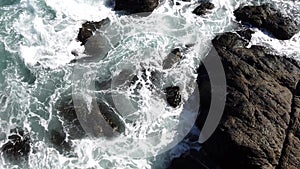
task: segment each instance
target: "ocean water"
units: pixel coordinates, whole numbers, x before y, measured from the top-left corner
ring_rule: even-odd
[[[232,11],[242,4],[252,4],[271,3],[285,14],[300,23],[300,2],[296,0],[265,0],[257,1],[235,0],[212,0],[216,7],[213,11],[202,18],[191,13],[198,4],[196,0],[189,2],[181,2],[178,6],[170,1],[162,1],[160,5],[151,15],[142,17],[117,13],[113,10],[109,1],[97,0],[0,0],[0,142],[0,146],[5,143],[10,130],[18,126],[28,130],[32,141],[32,147],[27,164],[12,165],[0,157],[0,168],[25,168],[42,169],[81,168],[102,168],[131,169],[166,168],[170,159],[189,149],[189,143],[183,142],[171,150],[193,126],[193,122],[198,111],[198,104],[196,85],[196,70],[202,58],[206,56],[211,48],[211,41],[217,34],[238,29]],[[95,138],[91,136],[72,140],[72,152],[68,154],[60,152],[50,141],[50,130],[68,130],[60,116],[58,108],[60,101],[71,96],[79,98],[78,102],[83,102],[87,110],[91,110],[95,98],[100,98],[114,104],[114,108],[126,128],[124,133],[113,139],[102,137]],[[256,28],[251,43],[271,47],[277,52],[300,60],[299,33],[289,40],[285,41],[277,40],[266,35]],[[79,29],[84,21],[99,21],[106,18],[110,18],[110,24],[88,41],[86,49],[76,39]],[[192,45],[185,53],[182,61],[169,69],[163,69],[162,63],[169,53],[174,47]],[[172,85],[180,86],[183,103],[175,109],[168,106],[163,95],[163,89]],[[134,93],[138,83],[130,87],[119,86],[120,81],[132,81],[132,75],[137,75],[141,86],[138,93]],[[95,80],[100,83],[109,81],[111,87],[95,91],[93,85]],[[155,72],[156,81],[150,80],[151,72]],[[84,130],[90,130],[90,126],[86,124]],[[74,52],[79,53],[76,57],[70,53]],[[69,63],[76,58],[78,63]],[[142,80],[146,73],[147,79]],[[151,84],[155,89],[149,89]],[[178,126],[185,126],[179,130]],[[92,127],[96,123],[91,122]]]

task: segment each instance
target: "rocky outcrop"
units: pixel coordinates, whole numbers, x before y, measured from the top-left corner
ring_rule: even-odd
[[[227,98],[223,116],[214,134],[203,144],[203,148],[213,160],[220,164],[221,168],[226,169],[238,168],[249,169],[282,168],[299,168],[300,158],[299,145],[299,100],[297,84],[300,79],[300,65],[295,61],[286,57],[276,55],[264,47],[260,46],[252,46],[247,49],[248,42],[245,37],[249,37],[252,32],[239,32],[239,34],[235,33],[226,33],[213,39],[213,44],[223,64],[226,76],[227,84]],[[199,71],[198,84],[200,91],[205,91],[210,85],[205,71]],[[209,110],[209,101],[205,101],[201,103],[201,110]],[[198,120],[199,126],[205,121],[205,116],[201,116]],[[203,65],[198,70],[204,70]]]
[[[209,12],[209,10],[211,10],[215,7],[213,3],[209,2],[202,2],[199,6],[194,9],[193,13],[200,16],[205,14]]]
[[[24,132],[25,131],[20,128],[16,128],[12,130],[11,129],[11,134],[12,135],[8,136],[8,142],[4,144],[1,148],[1,151],[6,159],[7,159],[14,162],[19,162],[27,158],[30,152],[31,147],[30,146],[30,138],[29,134]]]
[[[94,32],[98,29],[99,29],[104,25],[110,22],[111,21],[107,18],[105,19],[104,19],[98,22],[90,21],[88,21],[82,24],[82,28],[79,29],[79,32],[77,36],[77,40],[81,42],[81,45],[84,45],[87,41],[87,39],[93,35],[93,31]],[[71,53],[74,55],[79,55],[75,53],[73,53],[75,54]]]
[[[138,13],[147,12],[151,12],[158,6],[159,2],[159,0],[125,0],[127,1],[121,0],[115,0],[115,10],[118,11],[122,10],[131,13]]]
[[[299,25],[297,25],[293,19],[286,17],[285,17],[277,10],[273,8],[266,4],[265,5],[257,6],[247,6],[241,7],[234,11],[234,15],[235,15],[237,20],[242,22],[244,23],[248,23],[252,25],[261,29],[264,29],[271,33],[272,35],[278,39],[283,40],[287,40],[294,36],[300,29],[299,30]]]
[[[172,87],[168,87],[165,89],[166,97],[167,101],[169,105],[175,108],[181,103],[181,99],[180,88],[177,86],[170,86]]]

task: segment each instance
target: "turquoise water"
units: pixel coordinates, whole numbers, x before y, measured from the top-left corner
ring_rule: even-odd
[[[197,6],[197,2],[186,3],[182,2],[182,6],[173,6],[167,2],[162,4],[153,14],[152,19],[137,18],[130,16],[121,16],[117,14],[101,0],[35,0],[0,0],[0,138],[0,146],[5,143],[10,130],[18,126],[24,128],[29,132],[32,140],[32,151],[29,156],[28,165],[12,166],[1,157],[0,168],[140,168],[164,168],[170,158],[187,149],[187,142],[168,153],[156,157],[156,149],[163,145],[170,144],[174,132],[172,126],[177,124],[181,112],[195,113],[188,110],[183,106],[175,110],[166,107],[166,103],[159,92],[154,94],[145,89],[141,94],[142,101],[137,103],[136,115],[127,119],[139,121],[136,127],[129,123],[125,125],[129,128],[126,134],[132,136],[144,137],[146,132],[149,128],[156,134],[165,129],[169,129],[170,135],[162,136],[152,142],[151,150],[132,151],[132,155],[124,156],[125,152],[116,149],[126,147],[126,151],[135,150],[136,143],[127,142],[109,143],[103,138],[87,138],[73,140],[73,149],[71,154],[60,153],[50,141],[50,130],[62,130],[65,122],[58,116],[60,103],[65,97],[71,97],[73,89],[71,85],[78,82],[74,80],[74,74],[83,67],[86,72],[94,72],[101,82],[111,78],[117,78],[121,70],[129,70],[134,73],[144,68],[158,71],[162,80],[157,85],[158,90],[172,84],[179,85],[182,89],[183,100],[187,101],[191,96],[195,88],[195,68],[205,56],[211,47],[210,41],[216,34],[235,29],[234,18],[231,12],[243,2],[252,3],[247,1],[229,0],[225,1],[212,0],[216,7],[212,13],[203,18],[195,16],[190,12]],[[77,51],[80,57],[88,57],[84,48],[75,38],[82,23],[87,20],[99,20],[110,17],[111,24],[107,29],[108,36],[99,35],[98,39],[107,38],[112,41],[104,49],[110,53],[97,53],[97,61],[84,63],[81,67],[69,62],[75,58],[70,51]],[[252,43],[270,46],[289,56],[299,56],[299,49],[296,48],[299,43],[299,34],[289,41],[283,42],[272,39],[256,30]],[[194,48],[188,53],[183,61],[170,71],[163,70],[161,66],[163,59],[173,47],[182,45],[195,42],[199,48]],[[299,2],[275,0],[277,1],[267,1],[275,4],[296,20],[300,22]],[[104,90],[100,95],[110,94],[116,91],[118,98],[123,98],[119,113],[125,115],[132,113],[130,107],[126,107],[127,95],[117,87],[116,90]],[[156,16],[163,16],[164,26],[142,27],[151,24],[155,25]],[[159,115],[163,109],[165,115],[155,123],[151,120],[157,111]],[[141,157],[141,154],[150,154],[155,156],[147,158],[133,158],[133,156]],[[157,34],[140,34],[146,30],[163,33]],[[125,32],[135,31],[133,35],[124,39]],[[174,116],[174,120],[167,120]],[[142,49],[143,53],[136,52]],[[110,148],[114,143],[116,147]],[[96,44],[91,48],[97,48]]]

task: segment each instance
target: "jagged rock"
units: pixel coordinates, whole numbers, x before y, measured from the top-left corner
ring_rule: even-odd
[[[172,87],[167,87],[165,90],[167,101],[169,104],[171,106],[175,108],[180,105],[181,99],[180,88],[177,86],[170,86]]]
[[[300,159],[299,146],[299,136],[295,133],[299,133],[299,116],[295,89],[300,77],[300,65],[294,60],[273,54],[267,48],[260,46],[253,46],[247,48],[248,41],[235,33],[225,33],[214,38],[213,44],[223,64],[227,81],[227,98],[223,116],[214,134],[203,144],[203,148],[213,160],[220,164],[220,168],[227,169],[237,168],[250,169],[281,168],[299,168]],[[204,70],[199,72],[198,83],[199,89],[203,88],[208,91],[210,84]],[[201,127],[206,118],[205,116],[201,116],[197,121]],[[208,110],[210,100],[205,104],[200,105],[206,107],[200,110]],[[205,69],[202,65],[199,70]],[[239,32],[243,35],[246,32]]]
[[[24,132],[25,131],[20,128],[16,128],[12,130],[11,129],[11,134],[12,135],[8,136],[8,142],[4,144],[1,148],[1,152],[3,153],[4,157],[11,161],[20,161],[23,157],[23,159],[28,157],[31,148],[30,143],[30,138],[29,134]]]
[[[202,2],[199,6],[194,9],[193,13],[200,16],[205,14],[210,10],[211,10],[215,7],[213,3],[209,2]]]
[[[101,27],[111,21],[107,18],[105,19],[104,19],[98,22],[90,21],[88,21],[82,24],[82,28],[79,29],[79,34],[78,32],[77,40],[81,42],[81,45],[83,45],[88,41],[86,40],[94,34],[92,33],[96,31],[96,30],[101,28]]]
[[[284,16],[277,10],[273,8],[266,4],[259,6],[247,6],[241,7],[234,11],[234,15],[235,15],[237,20],[242,22],[243,23],[248,23],[252,25],[261,29],[265,29],[271,33],[272,35],[278,39],[283,40],[288,40],[294,35],[299,32],[299,28],[293,19]]]
[[[130,13],[138,13],[147,12],[151,12],[158,6],[159,2],[159,0],[126,0],[128,1],[120,0],[115,0],[115,8],[113,8],[117,11],[122,10],[126,11]]]
[[[238,31],[236,32],[242,37],[249,41],[250,41],[253,33],[255,33],[255,32],[249,29],[244,30]]]

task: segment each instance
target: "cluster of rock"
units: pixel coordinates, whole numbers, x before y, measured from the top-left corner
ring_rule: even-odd
[[[200,151],[193,150],[185,153],[171,162],[169,169],[221,168],[226,169],[238,168],[251,169],[255,168],[260,169],[269,168],[296,169],[300,168],[300,63],[284,56],[278,56],[264,46],[254,46],[248,47],[253,31],[247,29],[241,31],[224,33],[215,37],[212,42],[223,64],[227,82],[227,98],[223,116],[215,132],[202,146]],[[234,11],[237,20],[245,24],[249,24],[269,32],[278,39],[285,40],[292,38],[299,30],[299,26],[291,19],[282,15],[279,11],[267,5],[247,6],[241,7]],[[1,147],[1,151],[7,159],[17,160],[30,154],[30,135],[17,127],[8,138],[8,142]],[[210,105],[210,91],[211,85],[205,68],[202,64],[198,70],[198,83],[201,100],[200,113],[196,124],[200,131],[205,121]],[[159,4],[159,0],[125,0],[115,0],[115,10],[123,10],[130,13],[147,12],[153,11]],[[70,124],[68,134],[72,138],[83,138],[86,134],[78,120],[73,103],[71,102],[59,110],[66,124]],[[94,32],[110,20],[106,19],[99,22],[85,22],[79,30],[77,40],[84,45]],[[165,89],[166,99],[169,105],[175,108],[180,105],[181,99],[179,86],[171,86]],[[50,138],[53,144],[66,150],[71,150],[71,143],[66,141],[66,133],[57,131],[50,131]],[[114,128],[119,128],[121,133],[124,129],[118,119],[111,116],[111,112],[104,104],[100,104],[100,108],[110,125]],[[182,59],[182,49],[176,48],[167,57],[171,61],[165,61],[163,69],[169,69]],[[192,12],[198,15],[203,15],[215,7],[211,2],[203,2]]]
[[[254,46],[248,47],[253,31],[247,29],[241,31],[225,33],[214,38],[212,42],[223,64],[226,76],[227,84],[227,89],[226,104],[222,119],[213,135],[202,145],[202,149],[198,151],[193,150],[185,153],[180,157],[173,160],[169,168],[171,169],[184,168],[188,169],[201,168],[220,168],[224,169],[241,168],[249,169],[260,168],[295,169],[300,167],[300,104],[299,100],[300,86],[299,82],[300,78],[300,64],[296,61],[290,58],[283,56],[279,56],[265,47],[261,46]],[[282,15],[279,11],[272,8],[268,5],[260,6],[247,6],[238,8],[234,13],[238,20],[272,33],[277,38],[283,40],[289,39],[299,31],[299,27],[290,19]],[[208,75],[203,64],[198,69],[198,84],[200,93],[201,101],[200,113],[196,125],[201,129],[206,119],[210,104],[210,90],[211,86]]]

